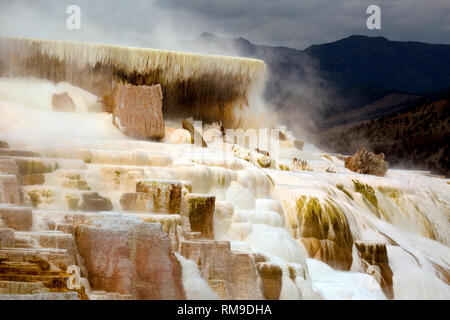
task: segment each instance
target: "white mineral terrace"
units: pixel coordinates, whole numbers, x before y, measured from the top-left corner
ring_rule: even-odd
[[[308,144],[300,152],[289,140],[281,143],[280,156],[270,168],[262,168],[254,159],[256,152],[233,148],[229,145],[220,146],[210,139],[208,148],[193,147],[187,131],[170,136],[170,123],[166,123],[167,137],[161,142],[141,141],[128,138],[112,125],[111,114],[86,112],[97,100],[95,96],[65,83],[55,84],[46,81],[0,79],[0,140],[8,142],[10,150],[23,150],[31,153],[16,153],[8,157],[22,161],[37,161],[50,168],[42,184],[20,185],[21,203],[15,205],[32,209],[32,231],[15,234],[24,242],[35,241],[50,231],[42,227],[49,217],[62,223],[67,212],[76,215],[81,212],[71,207],[70,197],[79,199],[87,192],[97,192],[100,196],[111,200],[112,210],[88,213],[93,216],[106,217],[103,223],[126,223],[120,217],[127,217],[133,221],[159,222],[169,237],[171,246],[182,266],[182,279],[187,299],[218,299],[221,295],[203,275],[196,262],[185,258],[179,248],[184,236],[177,227],[185,224],[179,214],[168,215],[157,211],[156,204],[141,211],[123,209],[121,198],[126,192],[136,192],[136,181],[165,180],[166,185],[178,180],[195,194],[215,195],[215,208],[213,226],[214,240],[229,241],[233,253],[257,253],[266,256],[266,268],[276,263],[282,271],[280,299],[387,299],[376,277],[367,273],[355,246],[356,242],[385,244],[391,271],[394,299],[450,299],[450,181],[413,171],[389,169],[385,177],[356,174],[347,169],[339,156],[325,153]],[[319,211],[330,221],[317,221],[317,228],[324,228],[329,240],[348,239],[343,220],[347,220],[352,240],[349,249],[352,258],[349,271],[341,271],[309,255],[304,243],[306,219]],[[51,95],[63,91],[69,93],[80,111],[73,113],[51,111]],[[264,293],[258,279],[254,284],[241,290],[247,293],[232,298],[264,299]],[[307,167],[300,170],[292,165],[293,157],[307,161]],[[0,183],[0,196],[8,193],[8,185]],[[3,203],[2,208],[15,206]],[[100,294],[92,291],[91,298]],[[33,151],[40,155],[34,158]]]

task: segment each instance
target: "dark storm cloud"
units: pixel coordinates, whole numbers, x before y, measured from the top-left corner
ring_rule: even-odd
[[[450,0],[386,0],[382,1],[360,0],[223,0],[149,0],[121,1],[55,0],[51,1],[29,0],[0,0],[0,33],[4,35],[109,42],[130,45],[140,45],[176,48],[178,38],[190,39],[205,31],[229,37],[244,37],[256,43],[304,48],[312,44],[334,41],[352,34],[381,35],[394,40],[411,40],[438,43],[450,43]],[[82,11],[82,31],[70,31],[65,28],[66,7],[70,4],[78,4]],[[378,4],[382,11],[382,28],[379,32],[366,29],[366,9],[369,4]]]

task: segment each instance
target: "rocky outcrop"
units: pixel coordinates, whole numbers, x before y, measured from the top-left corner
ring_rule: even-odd
[[[164,138],[165,130],[162,109],[162,90],[160,85],[145,86],[147,85],[138,86],[117,84],[112,93],[106,100],[108,105],[106,109],[110,111],[113,115],[114,123],[119,129],[123,129],[127,135],[138,138]]]
[[[285,133],[286,132],[281,131],[278,131],[278,133],[279,137],[278,137],[280,141],[288,141],[288,139]]]
[[[247,300],[260,299],[264,298],[260,285],[259,276],[254,257],[250,254],[244,253],[235,253],[231,251],[230,242],[226,241],[204,240],[181,241],[180,254],[184,257],[193,261],[197,264],[202,278],[209,283],[210,287],[223,299],[242,299]]]
[[[281,292],[282,282],[282,270],[280,266],[273,263],[262,262],[257,264],[257,268],[260,276],[263,282],[264,294],[265,299],[270,300],[278,300]]]
[[[122,209],[126,211],[143,212],[150,212],[150,204],[153,203],[153,195],[149,193],[141,192],[131,192],[129,193],[124,193],[121,195],[120,202]]]
[[[9,217],[2,214],[3,219],[10,228],[0,228],[0,299],[58,299],[89,299],[87,294],[90,290],[89,282],[83,277],[85,273],[83,268],[77,269],[80,264],[80,260],[73,235],[55,231],[25,231],[23,224],[31,224],[31,213],[24,216],[18,210],[9,213]],[[69,271],[69,267],[80,270],[77,280],[70,279],[73,272]],[[73,288],[71,284],[76,284]]]
[[[301,238],[302,242],[306,249],[308,253],[309,257],[322,261],[334,268],[342,270],[349,270],[353,261],[351,251],[347,248],[339,246],[336,242],[330,240],[324,239],[319,239],[311,237],[312,238]]]
[[[233,252],[231,263],[231,281],[233,289],[232,299],[243,299],[262,300],[264,297],[260,283],[260,279],[254,257],[252,254],[245,253]]]
[[[136,181],[136,191],[137,195],[134,196],[128,195],[121,199],[122,205],[133,207],[140,207],[138,208],[146,207],[146,211],[153,212],[163,212],[172,214],[176,214],[180,212],[181,197],[182,189],[182,185],[181,181],[171,180],[138,179]],[[139,196],[139,193],[146,193],[150,196]],[[127,201],[131,201],[127,204],[125,202]]]
[[[271,157],[270,156],[269,152],[268,152],[264,150],[262,150],[258,148],[256,148],[255,151],[267,157]]]
[[[80,209],[84,211],[111,211],[113,208],[112,204],[110,199],[101,196],[96,192],[88,192],[90,193],[85,193],[81,196],[83,200],[80,206]]]
[[[62,187],[71,189],[88,191],[91,190],[89,186],[85,180],[79,175],[81,174],[73,173],[67,173],[66,175],[65,173],[63,180],[61,184]],[[41,183],[36,183],[39,184],[43,184],[43,182]],[[37,176],[36,179],[38,179]]]
[[[9,144],[5,141],[0,140],[0,148],[9,148]]]
[[[215,200],[215,196],[211,195],[205,195],[188,193],[185,197],[182,207],[181,214],[189,224],[191,232],[200,232],[202,237],[208,239],[214,239],[214,228],[213,224],[214,222]]]
[[[43,174],[51,172],[55,170],[58,166],[58,161],[48,161],[40,159],[30,158],[14,158],[14,162],[15,161],[21,175],[34,174]]]
[[[15,175],[5,174],[0,174],[0,203],[4,203],[19,204],[20,202],[20,196],[18,183],[17,179]]]
[[[358,251],[358,254],[363,263],[363,266],[366,272],[367,273],[372,275],[379,283],[382,289],[386,296],[390,299],[394,299],[393,282],[393,273],[389,265],[389,261],[387,253],[386,244],[382,243],[365,241],[356,241],[355,245]]]
[[[181,267],[175,255],[171,252],[169,240],[158,224],[140,223],[132,223],[128,225],[105,226],[95,227],[84,225],[77,226],[76,239],[79,250],[89,273],[89,279],[93,289],[130,295],[135,299],[184,299],[185,295],[181,278]],[[118,219],[113,223],[119,223]]]
[[[299,150],[302,151],[304,146],[304,142],[303,141],[295,140],[293,142],[294,147]]]
[[[14,235],[14,229],[8,228],[1,228],[1,225],[0,228],[0,249],[3,247],[11,247],[14,243],[15,236]]]
[[[16,177],[19,173],[19,170],[17,166],[15,161],[11,159],[0,159],[0,174],[5,174],[16,175]]]
[[[23,231],[26,230],[30,230],[32,226],[32,211],[28,208],[15,207],[3,205],[0,208],[0,218],[3,223],[5,227]]]
[[[345,167],[355,172],[363,174],[367,174],[379,176],[384,176],[388,168],[388,163],[384,159],[384,153],[375,154],[367,150],[362,146],[354,155],[345,159]]]
[[[45,175],[43,174],[30,174],[26,175],[23,175],[21,178],[21,184],[24,185],[40,185],[44,184],[45,180]]]
[[[64,112],[75,112],[76,110],[76,106],[74,102],[67,92],[63,92],[65,93],[57,94],[53,94],[52,99],[52,109],[53,111]]]
[[[294,226],[293,231],[295,237],[300,237],[310,257],[321,260],[334,268],[345,270],[349,270],[352,263],[352,253],[353,239],[348,221],[343,211],[331,201],[327,199],[319,202],[319,198],[302,196],[298,198],[296,202],[297,212],[297,220],[293,225],[291,221],[291,227]]]
[[[294,157],[292,161],[292,164],[295,170],[298,170],[311,171],[311,169],[309,166],[307,161],[302,159],[298,159]]]

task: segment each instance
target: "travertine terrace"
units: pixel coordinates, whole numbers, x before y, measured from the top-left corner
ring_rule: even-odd
[[[243,125],[244,121],[240,114],[252,105],[254,109],[263,83],[265,66],[262,60],[197,54],[150,49],[137,48],[90,43],[77,43],[58,41],[7,38],[0,40],[0,77],[33,77],[58,82],[65,81],[84,89],[100,97],[110,94],[116,83],[124,83],[136,85],[147,85],[160,84],[165,97],[164,108],[164,118],[194,117],[205,121],[221,121],[229,127]]]
[[[31,40],[2,40],[2,51],[23,48],[23,54],[15,60],[14,78],[0,78],[0,298],[7,299],[359,299],[450,298],[450,236],[450,185],[448,180],[431,176],[426,173],[389,169],[384,177],[359,174],[346,169],[341,155],[323,153],[308,143],[297,149],[298,142],[288,130],[281,140],[270,140],[279,146],[278,154],[224,143],[221,135],[204,135],[206,146],[191,144],[191,136],[179,120],[165,119],[165,138],[157,141],[141,140],[127,136],[113,122],[112,116],[97,106],[103,95],[108,94],[114,76],[135,81],[143,74],[151,74],[160,67],[160,80],[163,91],[163,111],[172,93],[169,83],[181,83],[197,72],[216,75],[231,89],[237,76],[243,83],[239,88],[246,91],[263,65],[257,61],[189,55],[97,45],[58,43]],[[75,112],[53,111],[52,97],[66,92],[75,105]],[[75,73],[69,78],[72,63],[85,68],[89,88],[81,86]],[[67,62],[64,73],[51,59]],[[194,84],[192,100],[204,92]],[[192,103],[205,108],[209,105],[199,98]],[[21,63],[25,63],[23,74],[17,74]],[[111,78],[110,68],[121,70]],[[5,65],[2,60],[2,75],[6,77]],[[54,76],[41,76],[53,69]],[[214,128],[221,126],[205,125],[203,129]],[[40,79],[29,79],[33,72]],[[38,67],[35,61],[47,61]]]

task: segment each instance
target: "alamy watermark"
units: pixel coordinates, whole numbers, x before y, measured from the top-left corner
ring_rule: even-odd
[[[257,150],[260,152],[270,154],[271,158],[276,159],[279,157],[280,151],[280,136],[286,136],[286,126],[278,126],[274,128],[267,128],[229,129],[225,129],[213,126],[205,125],[200,121],[193,121],[193,127],[195,131],[193,138],[193,142],[192,147],[201,148],[204,140],[209,145],[213,146],[214,149],[219,150],[226,150],[226,145],[231,146],[238,146],[243,152],[246,150],[251,152]],[[179,136],[182,136],[186,130],[182,129],[176,129],[167,137],[169,141],[177,141]],[[236,147],[232,151],[237,152]]]
[[[71,5],[67,7],[66,12],[69,15],[66,21],[66,25],[67,29],[72,30],[80,30],[81,28],[81,10],[79,6],[77,5]]]
[[[370,15],[367,19],[366,21],[366,25],[369,30],[380,29],[381,29],[381,10],[379,6],[377,5],[369,5],[366,11],[366,13]]]
[[[66,25],[67,29],[72,30],[81,30],[81,8],[77,5],[69,5],[66,10],[66,14],[69,15],[66,21]],[[367,8],[366,13],[370,15],[366,21],[366,25],[369,30],[381,29],[381,8],[377,5],[369,5]]]
[[[67,280],[67,288],[70,290],[76,290],[81,288],[81,279],[80,268],[75,265],[71,265],[67,268],[66,273],[70,275]]]

